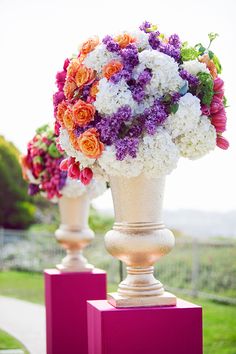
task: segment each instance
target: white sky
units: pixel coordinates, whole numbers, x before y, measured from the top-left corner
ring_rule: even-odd
[[[221,35],[214,43],[213,49],[220,58],[224,69],[222,77],[225,81],[226,93],[230,107],[228,111],[228,130],[225,136],[230,140],[231,148],[226,152],[218,149],[202,159],[193,162],[182,159],[177,169],[168,177],[166,190],[165,205],[168,209],[183,208],[194,208],[204,210],[215,210],[224,211],[236,209],[236,144],[235,140],[236,124],[236,102],[235,98],[236,70],[236,52],[235,48],[236,38],[235,16],[236,12],[236,2],[232,0],[219,1],[215,0],[196,0],[162,1],[154,0],[138,1],[120,0],[116,2],[107,0],[76,0],[0,0],[0,70],[1,74],[0,95],[1,100],[0,119],[0,133],[13,142],[23,151],[26,149],[26,143],[33,135],[36,127],[53,120],[52,94],[55,89],[54,83],[56,71],[60,69],[65,58],[75,52],[79,43],[93,34],[103,35],[126,29],[136,29],[145,19],[158,24],[161,31],[170,34],[175,32],[179,34],[182,40],[195,44],[200,42],[207,43],[207,33],[216,32]],[[106,208],[111,207],[111,200],[110,195],[98,199],[96,203]]]

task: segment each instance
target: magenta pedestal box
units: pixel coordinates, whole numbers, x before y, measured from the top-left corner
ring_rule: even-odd
[[[176,306],[164,307],[128,308],[115,308],[106,301],[88,301],[88,330],[89,354],[189,354],[202,354],[202,308],[188,302],[178,299]]]
[[[47,350],[47,354],[88,354],[87,319],[87,300],[97,300],[106,299],[106,274],[103,270],[95,269],[90,273],[62,273],[55,269],[49,269],[44,271],[45,281],[45,293],[46,315]]]

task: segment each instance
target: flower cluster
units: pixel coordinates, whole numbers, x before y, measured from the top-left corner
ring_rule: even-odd
[[[71,164],[72,168],[68,171],[59,167],[65,165],[65,155],[63,150],[57,145],[57,138],[53,130],[47,125],[37,129],[35,136],[28,144],[27,149],[27,155],[22,156],[21,160],[23,176],[29,183],[29,194],[32,195],[39,193],[51,201],[57,201],[61,196],[73,197],[77,197],[88,191],[91,198],[92,198],[104,192],[106,187],[104,181],[95,181],[94,179],[91,181],[93,174],[90,169],[84,169],[79,173],[79,165],[73,160]]]
[[[62,164],[62,169],[70,172],[75,177],[86,180],[91,173],[90,169],[113,175],[136,176],[142,173],[152,177],[159,177],[171,172],[176,166],[180,156],[194,159],[202,157],[217,146],[226,150],[229,144],[222,134],[226,129],[226,121],[224,89],[224,81],[218,76],[222,70],[219,60],[212,51],[201,44],[192,47],[186,42],[182,42],[177,34],[173,34],[168,37],[159,31],[157,27],[145,21],[137,31],[120,33],[116,35],[107,35],[101,40],[97,37],[90,38],[80,46],[78,55],[66,60],[62,71],[57,73],[56,80],[58,91],[54,94],[55,132],[59,137],[61,146],[71,158]],[[215,39],[216,34],[209,33],[210,44]],[[83,174],[76,169],[77,163],[84,169]]]

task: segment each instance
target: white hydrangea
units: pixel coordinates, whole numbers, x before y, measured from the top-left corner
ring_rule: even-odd
[[[191,74],[195,76],[200,72],[204,72],[209,73],[209,71],[205,63],[200,63],[196,58],[195,60],[191,60],[187,61],[184,62],[181,67],[185,70],[189,72]]]
[[[81,196],[85,193],[88,193],[89,199],[93,199],[104,193],[106,189],[106,184],[104,180],[100,179],[92,179],[90,183],[88,185],[84,185],[80,180],[76,180],[69,178],[67,178],[66,183],[61,192],[62,195],[71,198],[76,198]]]
[[[133,111],[135,103],[132,97],[131,91],[130,91],[128,86],[124,79],[120,80],[116,85],[104,78],[99,81],[98,89],[99,91],[96,96],[96,100],[94,103],[94,105],[100,114],[110,115],[114,113],[121,107],[125,105],[129,105]]]
[[[111,60],[120,58],[115,53],[109,52],[104,44],[100,44],[92,51],[87,55],[83,62],[87,67],[91,68],[96,71],[97,71],[98,75],[102,75],[102,69],[104,65],[108,64]]]
[[[139,30],[135,31],[129,32],[131,36],[135,38],[135,44],[140,51],[147,49],[151,49],[151,47],[148,40],[149,39],[149,35],[143,31]]]
[[[180,151],[181,156],[191,159],[196,159],[200,158],[208,153],[216,147],[216,131],[214,127],[210,122],[209,118],[206,116],[201,116],[198,123],[197,127],[193,130],[190,131],[185,134],[181,135],[175,139],[175,142],[178,147]]]
[[[139,151],[138,156],[143,162],[144,173],[150,178],[158,178],[166,175],[170,173],[177,167],[177,163],[179,158],[179,152],[177,147],[172,141],[170,135],[166,132],[164,128],[159,127],[155,135],[153,136],[145,136],[139,147]]]
[[[136,66],[133,73],[136,80],[139,74],[146,68],[152,69],[152,77],[150,83],[146,86],[145,91],[148,95],[152,95],[156,97],[159,97],[167,93],[177,91],[184,85],[184,81],[179,75],[178,69],[178,65],[173,58],[163,53],[157,51],[149,50],[145,50],[139,53],[139,58],[140,64]]]
[[[138,102],[134,101],[134,105],[133,112],[135,115],[139,115],[143,113],[146,108],[150,108],[153,105],[155,98],[154,96],[147,96],[140,102]]]
[[[74,148],[70,142],[68,133],[66,129],[60,128],[59,143],[61,146],[64,151],[65,149],[66,154],[71,157],[75,157],[76,160],[80,162],[82,168],[87,167],[93,165],[96,159],[88,158],[83,154],[75,149]]]
[[[201,110],[200,101],[197,97],[192,95],[191,93],[187,93],[187,94],[180,98],[178,111],[174,114],[170,114],[165,122],[164,126],[171,136],[174,138],[191,130],[195,129],[199,121],[199,118],[201,114]]]
[[[107,146],[100,158],[99,157],[98,161],[100,165],[105,171],[108,175],[115,176],[133,177],[137,176],[142,172],[143,168],[143,163],[137,158],[126,157],[125,159],[121,161],[116,159],[116,151],[114,146]]]

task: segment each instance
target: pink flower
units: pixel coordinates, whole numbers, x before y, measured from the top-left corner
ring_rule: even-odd
[[[66,76],[66,71],[60,71],[62,72],[57,72],[56,77],[56,84],[59,90],[62,91],[64,87]]]
[[[214,95],[210,106],[210,113],[213,114],[218,112],[224,108],[224,106],[221,98],[216,95]]]
[[[73,164],[71,164],[68,168],[68,176],[73,179],[79,179],[80,177],[80,172],[79,163],[77,162]]]
[[[204,104],[202,105],[201,106],[201,110],[203,115],[210,116],[210,107]]]
[[[216,96],[220,97],[218,98],[223,98],[224,94],[224,82],[221,78],[217,77],[214,81],[214,89],[213,87]]]
[[[226,114],[224,108],[218,112],[212,115],[211,118],[211,123],[215,128],[217,133],[223,133],[226,129],[226,120],[227,122]]]
[[[60,125],[58,121],[55,121],[54,126],[54,132],[56,136],[59,136],[60,130],[59,132],[60,126]]]
[[[69,58],[65,59],[63,67],[63,70],[66,71],[69,64],[70,64],[70,60],[68,59]]]
[[[59,167],[61,171],[67,171],[69,167],[69,162],[68,164],[69,160],[67,159],[63,159],[61,162]]]
[[[80,174],[80,178],[81,182],[85,185],[89,184],[93,176],[93,173],[91,169],[87,167],[83,169]]]
[[[229,146],[229,143],[227,139],[220,135],[217,135],[216,143],[218,147],[224,150],[227,150]]]

